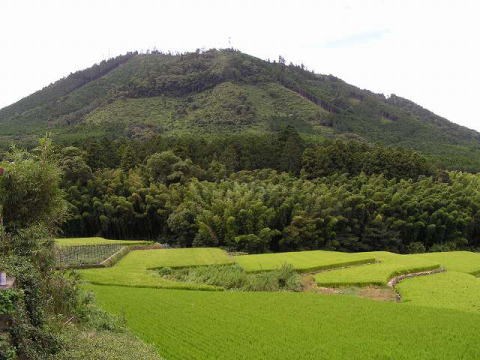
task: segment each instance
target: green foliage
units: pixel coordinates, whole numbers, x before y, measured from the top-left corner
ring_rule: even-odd
[[[341,251],[363,251],[386,250],[400,253],[452,249],[476,249],[480,244],[480,192],[480,176],[456,172],[441,174],[436,177],[419,176],[414,180],[400,176],[389,179],[382,174],[367,175],[363,172],[356,176],[334,174],[327,177],[308,179],[266,169],[233,173],[227,178],[219,178],[200,181],[193,177],[188,180],[186,174],[193,174],[185,169],[169,186],[152,178],[153,171],[165,172],[156,179],[169,182],[168,175],[178,173],[164,164],[154,166],[152,159],[150,166],[138,167],[126,173],[119,169],[97,170],[86,186],[73,186],[68,188],[67,197],[71,205],[72,216],[63,228],[66,235],[83,236],[98,234],[112,238],[153,239],[184,247],[218,246],[241,251],[253,252],[327,249]],[[186,162],[169,153],[157,153],[175,160],[175,164]]]
[[[53,301],[48,289],[54,278],[52,270],[54,264],[51,237],[65,217],[66,208],[60,188],[60,172],[54,160],[53,149],[49,138],[41,139],[39,146],[31,153],[14,149],[7,155],[8,162],[1,164],[6,170],[0,180],[0,201],[2,222],[0,229],[0,268],[16,279],[15,285],[19,295],[14,299],[13,326],[8,329],[10,347],[0,345],[8,354],[14,354],[22,359],[39,359],[44,358],[58,351],[61,343],[56,333],[51,329],[49,319],[51,315],[49,307]],[[11,311],[13,298],[3,298],[3,311]],[[2,292],[3,296],[7,296],[8,292]]]
[[[5,169],[5,173],[0,179],[0,202],[3,207],[3,223],[7,230],[24,229],[39,223],[45,224],[47,227],[51,228],[62,223],[66,214],[62,192],[59,187],[61,174],[58,168],[51,158],[51,145],[46,144],[44,149],[39,149],[38,155],[33,155],[24,151],[13,148],[7,156],[8,161],[1,164]]]
[[[192,267],[167,271],[163,268],[159,269],[159,273],[166,278],[178,281],[205,284],[221,287],[228,289],[234,289],[250,291],[274,291],[285,290],[298,291],[302,288],[300,276],[295,271],[291,265],[284,264],[279,268],[273,271],[254,274],[248,274],[238,265],[216,265],[196,267]]]
[[[346,173],[352,175],[358,175],[362,172],[366,174],[383,174],[388,178],[395,178],[416,179],[420,176],[430,176],[434,174],[432,166],[427,159],[414,151],[402,149],[394,149],[382,146],[373,146],[366,143],[354,141],[345,142],[337,140],[333,142],[328,142],[320,146],[313,147],[306,150],[303,156],[303,172],[309,178],[314,178],[324,176],[328,176],[337,173]]]
[[[13,313],[16,307],[16,304],[19,299],[20,294],[19,293],[19,292],[14,289],[9,289],[1,291],[0,292],[0,315],[11,314]]]
[[[32,138],[50,129],[58,138],[70,143],[104,135],[115,138],[127,137],[144,140],[161,133],[173,135],[188,134],[195,136],[239,133],[270,134],[282,127],[293,126],[305,137],[317,142],[326,137],[347,137],[354,134],[371,142],[414,149],[427,155],[435,161],[448,168],[475,171],[479,170],[480,134],[452,123],[407,100],[394,95],[388,98],[348,84],[333,76],[313,74],[302,67],[265,61],[230,49],[171,55],[157,52],[145,54],[131,53],[108,60],[82,71],[76,72],[0,111],[0,144],[5,148],[10,140],[30,143]],[[123,153],[123,169],[130,169],[137,155],[131,149]],[[286,142],[283,152],[294,157],[299,143]],[[281,161],[282,168],[291,171],[295,167],[286,158]],[[108,159],[105,154],[93,162],[107,164],[117,159]]]
[[[69,146],[62,149],[60,156],[60,165],[62,170],[63,176],[63,181],[66,185],[70,186],[79,185],[85,185],[91,179],[92,175],[92,170],[87,164],[85,160],[85,154],[79,149],[73,146]]]

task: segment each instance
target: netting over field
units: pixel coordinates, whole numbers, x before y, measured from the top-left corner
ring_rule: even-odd
[[[55,252],[57,265],[59,267],[76,267],[88,265],[95,265],[99,264],[123,248],[124,246],[120,244],[106,244],[102,245],[85,245],[79,246],[57,247]]]

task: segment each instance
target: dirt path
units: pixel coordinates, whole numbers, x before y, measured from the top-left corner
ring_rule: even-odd
[[[302,278],[303,291],[307,292],[311,292],[328,295],[352,295],[360,297],[367,298],[379,301],[401,301],[401,296],[395,287],[398,283],[406,279],[420,276],[424,276],[444,272],[444,268],[439,268],[432,270],[405,274],[394,277],[389,280],[386,287],[378,286],[373,286],[357,287],[353,286],[349,287],[322,287],[317,284],[314,277],[314,274],[305,274]]]
[[[401,281],[405,279],[420,276],[424,276],[438,273],[447,271],[443,268],[437,268],[437,269],[426,271],[411,273],[400,275],[395,277],[391,279],[390,280],[387,284],[389,287],[393,287]]]
[[[393,278],[386,284],[395,292],[396,296],[398,302],[401,301],[401,295],[397,289],[395,287],[398,283],[406,279],[421,276],[431,275],[434,274],[444,272],[447,270],[443,268],[437,268],[437,269],[426,271],[411,273],[400,275]]]
[[[349,295],[372,299],[378,301],[397,301],[397,294],[393,288],[376,286],[354,287],[322,287],[317,285],[313,275],[310,274],[303,276],[302,281],[303,288],[305,292],[310,292],[327,295]]]

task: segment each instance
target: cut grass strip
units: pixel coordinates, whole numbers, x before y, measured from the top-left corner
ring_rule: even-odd
[[[278,269],[285,264],[292,265],[295,270],[299,272],[310,272],[336,268],[357,265],[366,264],[375,262],[375,258],[372,254],[366,253],[347,253],[328,251],[317,250],[315,251],[287,252],[281,253],[266,254],[246,255],[236,256],[235,261],[247,272],[255,272],[270,271]]]

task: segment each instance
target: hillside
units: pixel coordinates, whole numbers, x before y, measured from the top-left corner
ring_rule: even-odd
[[[27,141],[50,130],[59,140],[67,142],[84,138],[100,136],[141,138],[160,133],[166,135],[195,134],[208,136],[241,132],[267,133],[288,124],[292,125],[309,141],[320,141],[326,137],[343,136],[358,136],[368,141],[416,149],[449,168],[480,171],[480,134],[444,119],[410,101],[394,95],[388,98],[348,84],[334,76],[314,74],[299,66],[268,62],[233,50],[211,50],[204,52],[173,55],[155,52],[147,54],[129,53],[72,74],[17,102],[0,110],[0,142],[5,145],[13,141]]]

